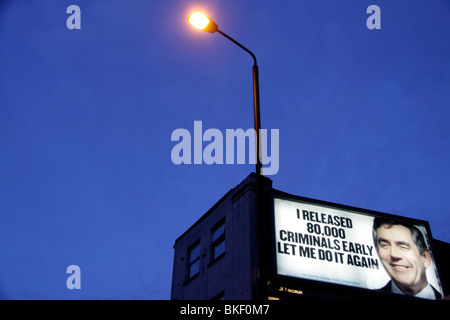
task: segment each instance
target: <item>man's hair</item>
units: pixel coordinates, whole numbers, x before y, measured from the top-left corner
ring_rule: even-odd
[[[387,218],[375,217],[373,223],[372,233],[373,235],[373,240],[376,247],[378,247],[377,238],[377,231],[381,226],[386,225],[386,228],[390,228],[395,225],[399,225],[403,226],[407,228],[411,231],[413,241],[418,248],[421,255],[425,250],[428,250],[424,237],[421,231],[415,226],[411,224],[405,222],[388,219]]]

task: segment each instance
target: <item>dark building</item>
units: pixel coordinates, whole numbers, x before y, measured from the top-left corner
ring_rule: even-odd
[[[359,283],[353,278],[347,278],[347,274],[360,274],[368,279],[369,285],[376,285],[371,274],[379,274],[382,266],[372,246],[351,240],[351,234],[358,231],[357,224],[360,218],[372,221],[374,216],[401,219],[401,217],[290,195],[272,188],[272,180],[262,176],[264,221],[258,219],[256,207],[256,188],[255,175],[251,174],[227,193],[207,212],[175,241],[171,300],[212,300],[217,299],[234,300],[345,299],[374,298],[405,299],[410,297],[367,289],[365,280]],[[450,280],[445,271],[450,268],[449,254],[450,244],[429,238],[432,255],[437,276],[436,284],[441,292],[447,294]],[[340,276],[334,276],[332,272],[339,272]],[[327,266],[327,270],[321,271],[322,266]],[[291,210],[284,207],[294,206]],[[295,224],[302,225],[300,230]]]

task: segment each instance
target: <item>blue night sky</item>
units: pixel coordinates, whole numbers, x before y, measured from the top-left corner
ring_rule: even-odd
[[[197,31],[186,20],[193,9],[203,9],[225,32],[255,52],[260,70],[261,120],[263,129],[279,129],[279,172],[271,177],[275,188],[289,193],[429,221],[433,237],[450,243],[450,129],[450,1],[446,0],[291,0],[208,0],[200,1],[178,0],[155,1],[85,0],[1,0],[0,13],[0,299],[170,299],[174,241],[228,191],[255,169],[253,164],[174,165],[171,158],[173,131],[181,127],[193,133],[194,121],[202,121],[203,129],[253,129],[252,57],[220,35]],[[78,265],[81,269],[81,291],[66,288],[67,266]],[[366,28],[367,6],[374,4],[381,8],[381,30]],[[73,3],[81,8],[81,29],[68,30],[66,8]]]

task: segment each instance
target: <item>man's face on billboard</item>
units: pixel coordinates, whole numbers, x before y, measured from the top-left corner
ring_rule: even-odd
[[[419,249],[413,240],[411,231],[406,227],[399,225],[381,225],[377,231],[377,250],[381,261],[386,270],[395,283],[404,293],[413,295],[421,291],[428,283],[426,277],[425,271],[429,266],[431,262],[429,251],[425,249],[421,255]]]

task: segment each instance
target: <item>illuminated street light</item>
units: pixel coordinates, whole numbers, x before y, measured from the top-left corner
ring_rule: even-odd
[[[208,32],[213,33],[218,31],[218,27],[216,23],[210,19],[210,18],[198,11],[196,11],[189,17],[188,21],[195,27],[203,31],[207,31]]]

